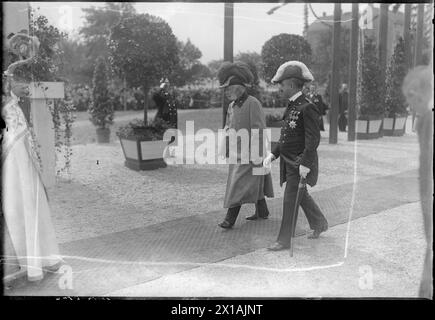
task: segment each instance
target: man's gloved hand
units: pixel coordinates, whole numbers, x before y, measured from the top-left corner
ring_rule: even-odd
[[[299,168],[299,174],[304,178],[306,178],[307,174],[310,172],[310,168],[306,167],[302,165],[300,165]]]
[[[263,161],[263,167],[268,168],[272,167],[271,166],[271,163],[274,159],[275,161],[275,156],[271,153],[269,153]]]

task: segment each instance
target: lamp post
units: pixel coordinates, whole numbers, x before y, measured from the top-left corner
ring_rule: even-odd
[[[341,21],[340,23],[341,15],[341,3],[334,3],[333,39],[332,37],[332,69],[330,90],[331,104],[330,118],[329,141],[330,144],[337,144],[338,128],[338,106],[339,100],[338,91],[340,79],[339,78],[340,50],[340,41]]]
[[[234,27],[234,3],[225,3],[224,6],[224,61],[233,62],[233,49]],[[225,97],[222,92],[221,102],[222,100],[223,118],[223,126],[225,126],[226,115],[228,107],[225,102]]]
[[[404,26],[403,35],[404,39],[405,55],[406,66],[408,70],[411,66],[411,35],[410,31],[411,21],[411,4],[405,4],[404,17]]]
[[[355,141],[355,133],[356,111],[356,97],[357,75],[358,48],[358,42],[359,28],[358,24],[359,16],[359,8],[358,3],[352,3],[352,16],[350,52],[349,73],[349,96],[348,104],[349,108],[348,117],[348,141]]]

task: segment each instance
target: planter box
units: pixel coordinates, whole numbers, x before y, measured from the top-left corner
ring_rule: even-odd
[[[362,116],[360,119],[356,120],[356,138],[359,139],[375,139],[381,137],[381,131],[383,119],[379,117],[366,117],[362,118]]]
[[[387,136],[403,136],[405,132],[407,116],[403,116],[397,117],[396,116],[392,118],[384,118],[383,125],[383,134]]]
[[[120,138],[121,145],[123,150],[126,161],[125,160],[125,165],[129,168],[137,171],[142,170],[151,170],[159,168],[163,168],[167,166],[163,159],[164,151],[168,144],[169,140],[148,141]]]

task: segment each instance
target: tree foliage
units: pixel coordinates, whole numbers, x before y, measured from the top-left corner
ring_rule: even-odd
[[[316,31],[318,33],[317,37],[318,41],[317,45],[313,45],[312,64],[312,68],[313,72],[316,76],[316,81],[320,84],[327,82],[328,75],[331,71],[332,57],[332,28],[322,30]],[[349,69],[350,47],[350,30],[346,28],[343,28],[340,34],[340,47],[339,74],[341,82],[347,82]]]
[[[55,27],[49,24],[48,19],[44,16],[41,15],[35,18],[34,12],[32,9],[31,14],[30,35],[37,37],[40,43],[39,50],[35,58],[28,64],[18,67],[15,72],[18,75],[29,81],[57,81],[63,67],[62,58],[63,52],[57,43],[67,38],[66,34],[60,31]],[[11,53],[7,57],[7,63],[11,63],[16,61],[19,58]]]
[[[401,88],[402,84],[407,72],[407,68],[405,56],[405,51],[404,40],[400,37],[396,45],[387,70],[386,81],[386,96],[385,100],[386,116],[392,117],[395,115],[399,116],[407,114],[406,105],[406,100],[402,92]]]
[[[204,67],[199,60],[202,56],[201,51],[188,39],[186,43],[181,41],[177,41],[178,54],[179,63],[175,66],[173,73],[170,75],[169,80],[178,86],[182,86],[193,81],[198,79],[207,74],[207,71]]]
[[[309,44],[302,36],[282,33],[271,38],[263,44],[261,55],[263,63],[263,71],[266,82],[270,82],[279,66],[283,63],[290,60],[297,60],[309,65],[311,62],[311,48]]]
[[[257,85],[258,83],[260,78],[264,78],[263,73],[262,58],[260,54],[256,52],[240,52],[235,56],[234,60],[236,61],[240,61],[244,62],[250,66],[250,68],[254,75],[255,80],[254,81]]]
[[[101,128],[105,128],[113,123],[114,111],[113,105],[112,105],[108,90],[107,73],[107,67],[104,59],[105,58],[101,57],[97,60],[94,72],[92,94],[92,101],[89,107],[90,120],[96,127]]]
[[[99,56],[107,57],[108,53],[108,47],[107,43],[109,39],[111,28],[125,18],[130,17],[136,14],[136,11],[132,4],[127,2],[106,2],[104,7],[97,7],[93,6],[89,8],[83,8],[85,22],[84,26],[79,30],[84,39],[88,50],[87,55],[88,59],[92,61],[92,65]]]

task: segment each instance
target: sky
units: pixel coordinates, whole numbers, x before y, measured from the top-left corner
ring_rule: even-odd
[[[201,50],[202,54],[201,62],[205,64],[212,60],[223,59],[224,3],[185,3],[181,2],[155,3],[142,2],[133,4],[138,13],[147,13],[158,16],[167,21],[176,37],[180,40],[185,41],[189,38],[193,44]],[[273,36],[282,33],[288,33],[302,35],[303,27],[303,3],[289,4],[275,11],[271,16],[266,13],[278,4],[270,3],[234,3],[234,53],[251,51],[261,53],[261,49],[264,43]],[[72,34],[77,34],[79,28],[83,26],[85,20],[82,8],[93,6],[103,6],[105,3],[91,2],[31,2],[32,7],[38,8],[37,13],[46,16],[50,23],[62,30]],[[333,14],[334,3],[315,3],[311,5],[318,16],[322,16],[324,11],[328,16]],[[351,4],[342,4],[342,12],[351,11]],[[309,23],[313,22],[315,18],[309,9]]]

